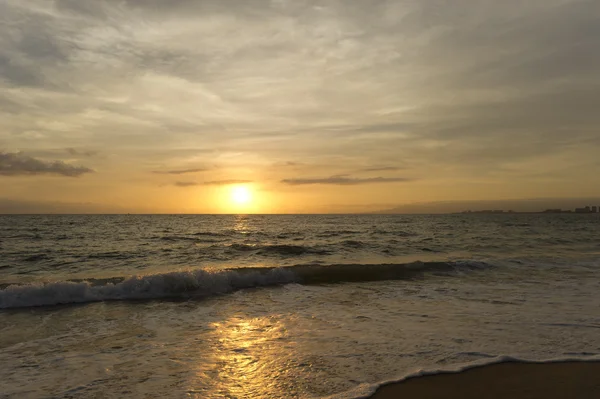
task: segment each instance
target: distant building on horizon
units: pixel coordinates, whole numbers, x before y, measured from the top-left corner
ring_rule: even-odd
[[[573,209],[550,208],[538,211],[527,211],[523,212],[511,210],[491,209],[478,210],[474,210],[470,209],[454,213],[471,214],[496,214],[529,213],[550,213],[554,214],[567,213],[580,213],[578,214],[600,213],[600,206],[591,206],[587,205],[587,206]]]
[[[575,211],[577,213],[597,213],[598,211],[598,207],[594,206],[590,207],[591,206],[586,206],[583,208],[576,208]]]

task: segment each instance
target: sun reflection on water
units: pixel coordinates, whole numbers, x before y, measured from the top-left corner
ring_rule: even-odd
[[[248,215],[235,215],[234,225],[233,229],[235,233],[242,234],[247,234],[251,233],[251,228],[249,219],[250,219]]]
[[[284,323],[275,316],[256,318],[246,318],[242,316],[235,316],[225,321],[212,324],[214,337],[213,346],[212,370],[198,370],[188,393],[188,397],[201,398],[209,397],[220,398],[262,398],[295,397],[293,385],[297,383],[293,377],[297,361],[295,354],[295,343],[289,339]],[[206,386],[206,378],[218,381],[208,392],[195,390],[194,387]]]

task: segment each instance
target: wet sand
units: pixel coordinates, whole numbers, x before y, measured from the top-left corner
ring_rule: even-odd
[[[509,362],[473,368],[462,372],[454,373],[446,373],[412,378],[398,383],[394,383],[380,387],[370,399],[455,399],[479,399],[483,398],[490,399],[510,398],[519,399],[563,399],[567,398],[580,399],[600,399],[600,362],[567,362],[538,364],[530,363]]]

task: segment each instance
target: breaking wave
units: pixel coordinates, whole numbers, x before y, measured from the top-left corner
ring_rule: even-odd
[[[78,280],[20,285],[12,285],[0,290],[0,309],[107,301],[123,300],[203,297],[228,293],[239,289],[281,285],[290,283],[309,284],[332,284],[336,283],[410,279],[428,274],[449,274],[486,268],[488,263],[465,261],[463,262],[417,262],[405,264],[381,264],[369,265],[357,264],[335,265],[303,265],[275,268],[246,268],[219,270],[192,270],[123,278]]]

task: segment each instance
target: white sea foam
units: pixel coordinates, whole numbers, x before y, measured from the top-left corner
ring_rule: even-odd
[[[108,283],[104,285],[94,285],[88,281],[78,282],[61,282],[32,284],[19,286],[15,285],[10,286],[0,292],[0,308],[13,308],[117,300],[152,299],[171,297],[179,297],[188,295],[203,296],[226,293],[237,289],[282,284],[295,281],[295,274],[283,268],[271,269],[263,273],[256,271],[241,273],[233,271],[215,271],[203,270],[185,271],[143,276],[135,276],[116,283]]]

